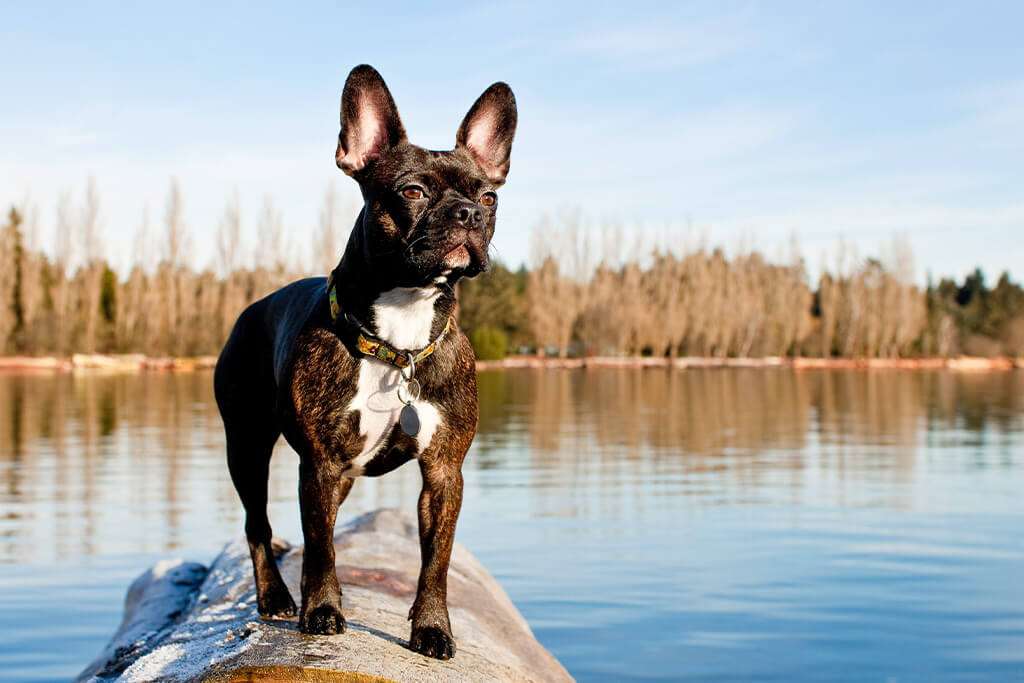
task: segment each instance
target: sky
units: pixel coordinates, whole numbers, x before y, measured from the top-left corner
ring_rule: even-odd
[[[732,250],[753,247],[783,259],[794,235],[811,271],[833,262],[841,239],[863,256],[881,254],[894,238],[906,239],[914,250],[917,279],[958,276],[980,265],[992,283],[1002,270],[1024,279],[1024,3],[855,2],[477,3],[430,7],[431,3],[188,3],[33,3],[8,7],[1,26],[0,205],[34,206],[41,244],[52,250],[57,196],[66,190],[80,203],[91,176],[99,192],[107,258],[121,268],[134,257],[136,233],[147,215],[151,233],[159,233],[172,177],[180,182],[196,267],[212,264],[217,226],[227,201],[237,192],[243,208],[246,255],[270,262],[258,243],[256,221],[268,197],[281,212],[289,239],[304,254],[310,253],[325,192],[332,186],[341,199],[340,220],[351,224],[360,203],[357,187],[334,164],[340,94],[348,71],[360,62],[375,65],[392,91],[411,141],[432,149],[450,149],[464,113],[490,82],[507,81],[518,99],[519,123],[494,242],[498,257],[513,266],[529,261],[539,219],[579,210],[589,231],[619,223],[631,249],[637,232],[679,248],[703,242]]]

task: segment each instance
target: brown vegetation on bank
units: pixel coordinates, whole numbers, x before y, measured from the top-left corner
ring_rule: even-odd
[[[977,270],[960,285],[947,279],[922,291],[914,282],[913,257],[906,242],[897,238],[876,258],[862,258],[841,243],[836,260],[811,287],[804,260],[794,240],[787,255],[772,262],[756,250],[741,248],[730,254],[668,231],[654,239],[641,229],[614,225],[595,230],[578,212],[543,218],[536,226],[531,268],[511,271],[496,261],[491,273],[459,284],[459,320],[483,361],[526,349],[561,357],[711,358],[729,362],[753,358],[887,359],[1024,356],[1024,291],[1004,274],[992,289]],[[257,221],[258,251],[246,249],[239,197],[230,198],[215,232],[216,262],[201,270],[194,269],[193,234],[186,221],[184,200],[176,183],[171,184],[159,229],[151,231],[145,216],[137,232],[132,261],[126,272],[116,272],[105,258],[103,211],[96,187],[91,181],[79,202],[62,193],[55,209],[51,245],[43,249],[38,209],[11,210],[0,235],[0,354],[71,359],[73,354],[142,354],[151,360],[216,356],[242,308],[287,282],[332,268],[341,254],[352,211],[341,211],[332,192],[326,195],[310,253],[303,259],[289,239],[281,214],[268,198]],[[171,367],[176,361],[145,360],[140,367]],[[95,361],[93,365],[129,364],[134,361]]]
[[[783,357],[837,359],[953,358],[958,356],[1017,357],[1024,355],[1024,290],[1004,273],[992,289],[977,270],[966,277],[962,286],[947,278],[923,290],[915,284],[913,257],[906,240],[894,238],[876,258],[860,258],[851,246],[840,243],[832,268],[822,266],[816,287],[812,289],[803,257],[794,239],[788,255],[773,263],[756,250],[740,248],[730,255],[672,232],[654,240],[640,228],[627,232],[621,225],[587,230],[577,214],[566,214],[558,222],[542,221],[535,232],[532,269],[512,272],[496,267],[490,277],[463,283],[460,289],[460,324],[471,330],[498,330],[511,348],[535,347],[539,355],[576,356],[648,356],[671,359],[681,356],[734,359]],[[488,361],[502,356],[481,351],[496,345],[490,333],[487,345],[475,344],[480,357]],[[501,300],[501,307],[487,305]]]
[[[739,368],[846,369],[879,369],[979,371],[1024,369],[1024,358],[1013,359],[1002,357],[991,358],[964,356],[952,358],[844,358],[774,357],[752,358],[621,356],[560,357],[554,356],[520,355],[497,360],[476,360],[477,370],[550,369],[672,368],[676,369]],[[214,369],[217,359],[214,355],[191,358],[149,357],[139,354],[75,354],[69,358],[26,356],[0,357],[0,371],[61,371],[105,371],[109,372],[166,371],[185,372]]]

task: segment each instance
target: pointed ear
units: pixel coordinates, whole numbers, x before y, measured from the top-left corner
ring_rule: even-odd
[[[510,150],[517,122],[517,110],[514,96],[508,85],[501,81],[490,86],[479,98],[468,112],[457,133],[457,146],[468,150],[491,181],[500,184],[504,182],[510,163]]]
[[[349,175],[353,175],[366,167],[369,162],[407,138],[393,99],[380,75],[373,67],[364,64],[354,68],[349,75],[344,88],[341,104],[341,128],[336,155],[337,166]]]

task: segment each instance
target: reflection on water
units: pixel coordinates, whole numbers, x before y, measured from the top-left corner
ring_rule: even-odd
[[[975,673],[1024,676],[1024,501],[1024,372],[957,374],[945,371],[632,370],[484,372],[480,375],[481,427],[466,466],[467,493],[458,536],[499,577],[547,646],[581,679],[688,676],[790,678],[938,677]],[[208,373],[119,375],[0,375],[0,596],[0,668],[25,679],[67,678],[91,658],[115,626],[128,579],[165,553],[205,560],[241,529],[241,511],[223,463],[223,437]],[[420,481],[417,469],[409,465],[384,478],[359,480],[340,517],[381,506],[414,509]],[[273,464],[270,500],[275,533],[299,540],[295,455],[282,443]],[[51,643],[58,635],[69,645],[55,656]]]
[[[224,463],[222,426],[213,398],[210,373],[183,374],[18,376],[0,374],[0,414],[11,428],[0,433],[0,484],[7,513],[2,528],[0,562],[47,562],[76,557],[128,553],[171,552],[196,546],[196,540],[219,542],[239,531],[242,515]],[[271,501],[295,503],[297,457],[281,442],[271,483]],[[399,504],[394,496],[373,496],[373,484],[352,497],[361,508]],[[418,482],[407,476],[406,494],[416,497]]]

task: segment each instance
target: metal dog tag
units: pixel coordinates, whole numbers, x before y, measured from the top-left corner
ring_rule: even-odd
[[[414,406],[411,402],[404,405],[400,413],[399,423],[404,433],[411,437],[416,437],[420,430],[420,419]]]

